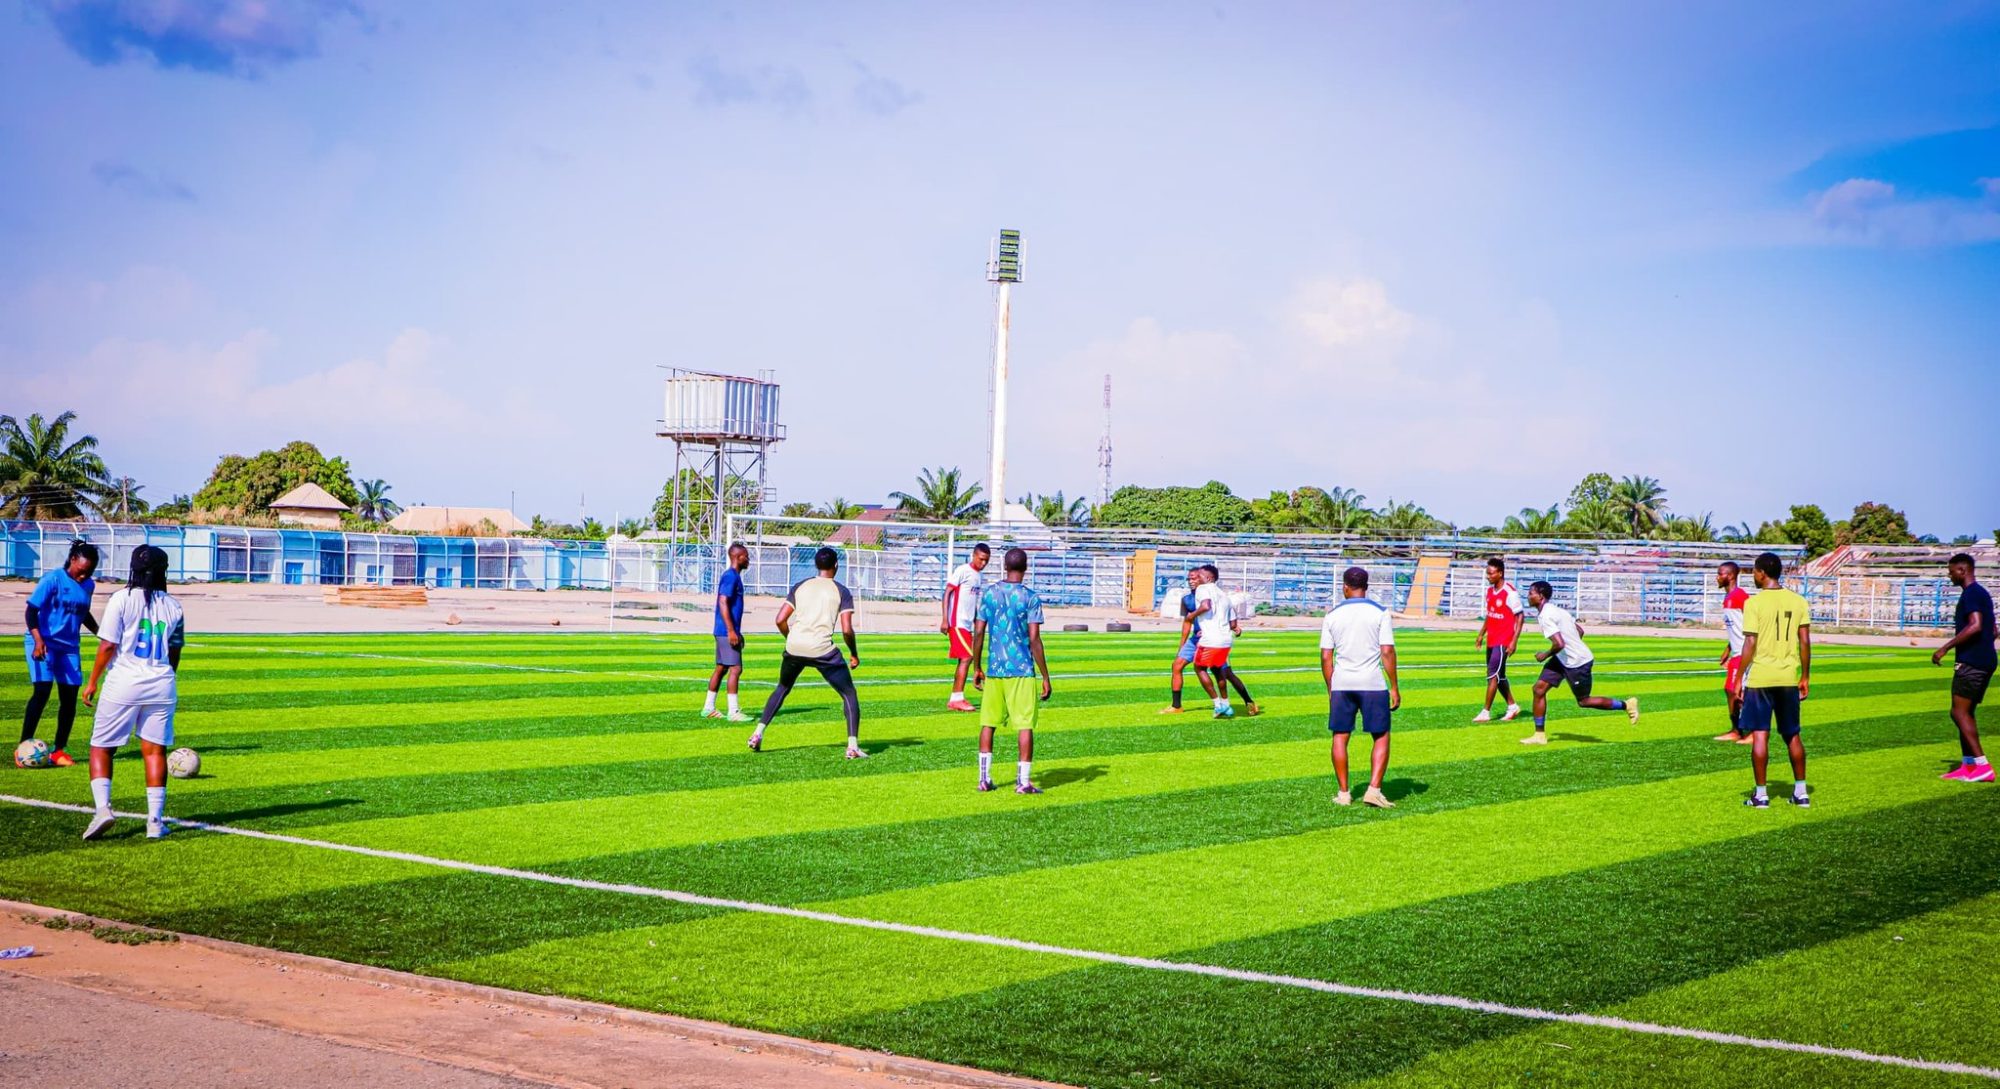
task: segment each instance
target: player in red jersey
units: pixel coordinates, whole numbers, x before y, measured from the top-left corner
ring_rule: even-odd
[[[1717,569],[1716,584],[1725,594],[1722,613],[1727,643],[1719,664],[1725,667],[1725,694],[1731,729],[1716,736],[1715,741],[1751,744],[1755,739],[1741,728],[1743,660],[1742,653],[1744,644],[1743,609],[1749,595],[1739,584],[1740,568],[1734,561],[1724,561]]]
[[[1525,615],[1520,595],[1505,578],[1505,559],[1499,555],[1487,560],[1486,571],[1487,582],[1485,618],[1479,628],[1475,645],[1486,647],[1487,683],[1484,707],[1474,718],[1475,724],[1493,721],[1490,712],[1496,693],[1506,700],[1506,711],[1501,721],[1511,721],[1519,715],[1521,708],[1513,699],[1506,673],[1507,658],[1514,653],[1525,624]]]

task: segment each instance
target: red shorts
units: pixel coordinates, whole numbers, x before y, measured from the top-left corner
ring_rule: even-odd
[[[956,661],[970,661],[973,656],[973,632],[953,626],[948,633],[949,647],[949,659]]]
[[[1198,646],[1195,653],[1194,664],[1198,669],[1222,666],[1227,664],[1231,647],[1202,647]]]
[[[1738,693],[1743,674],[1743,658],[1738,655],[1730,658],[1726,664],[1725,692],[1733,694]]]

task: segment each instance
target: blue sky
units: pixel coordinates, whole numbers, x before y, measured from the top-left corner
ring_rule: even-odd
[[[1226,482],[1245,495],[1310,483],[1411,500],[1460,523],[1496,522],[1525,503],[1551,504],[1590,469],[1661,477],[1675,511],[1753,523],[1810,500],[1838,517],[1868,498],[1907,508],[1917,532],[1990,534],[2000,514],[1993,455],[2000,355],[2000,4],[1385,5],[589,5],[149,0],[32,0],[0,12],[0,412],[78,410],[111,462],[160,497],[196,488],[217,456],[307,437],[393,485],[402,502],[505,505],[558,517],[641,512],[672,465],[654,434],[661,365],[779,374],[791,436],[772,467],[779,499],[877,501],[929,464],[983,473],[992,294],[981,267],[998,227],[1025,231],[1029,280],[1016,292],[1010,490],[1093,492],[1101,381],[1114,375],[1118,483]]]

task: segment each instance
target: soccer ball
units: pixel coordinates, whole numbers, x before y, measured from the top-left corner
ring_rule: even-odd
[[[15,751],[15,765],[21,768],[46,768],[51,766],[52,750],[48,744],[38,739],[30,739],[20,742]]]
[[[183,747],[174,750],[168,755],[167,766],[169,774],[176,778],[185,779],[195,777],[200,771],[201,761],[197,751]]]

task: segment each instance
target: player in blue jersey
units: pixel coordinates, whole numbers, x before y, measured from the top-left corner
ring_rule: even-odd
[[[1170,686],[1171,694],[1171,706],[1160,710],[1162,714],[1183,714],[1182,700],[1184,669],[1194,661],[1197,650],[1198,634],[1194,618],[1197,607],[1196,592],[1199,575],[1196,569],[1190,569],[1186,576],[1188,590],[1180,598],[1181,637],[1177,654],[1172,669]]]
[[[45,573],[28,597],[25,610],[26,631],[23,642],[32,688],[24,713],[20,741],[33,740],[52,691],[58,696],[57,729],[50,766],[69,767],[76,762],[65,752],[75,720],[79,692],[84,680],[81,666],[80,639],[83,628],[96,634],[99,624],[90,610],[95,586],[93,575],[99,561],[98,549],[86,541],[73,542],[63,568]]]

